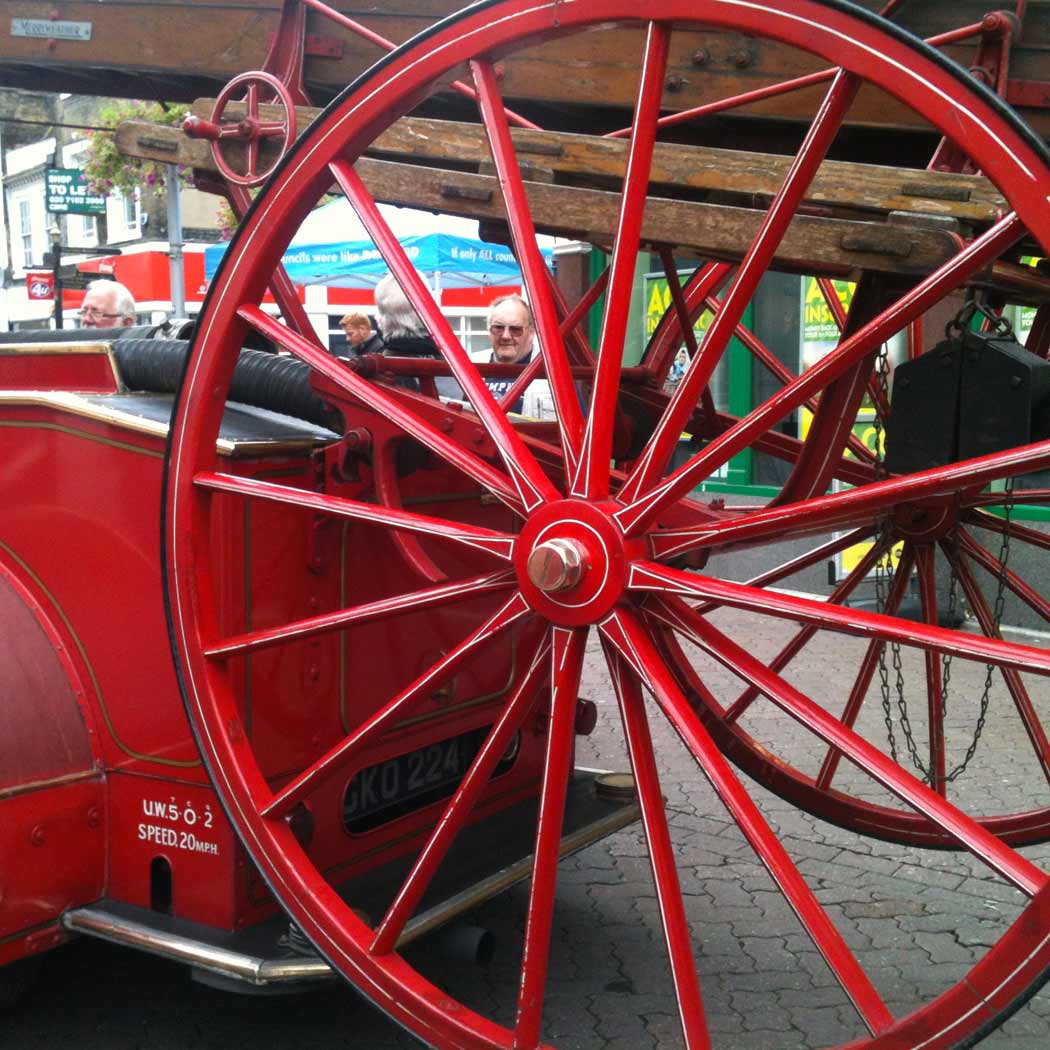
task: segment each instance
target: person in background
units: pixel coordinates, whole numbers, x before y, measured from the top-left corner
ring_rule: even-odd
[[[376,320],[386,356],[409,357],[440,357],[440,352],[415,309],[392,274],[387,274],[377,283],[374,294],[376,309]],[[398,385],[414,390],[420,390],[419,384],[415,379],[405,377],[398,379]]]
[[[531,309],[521,296],[512,294],[495,299],[489,308],[488,327],[491,349],[480,355],[472,355],[475,360],[506,364],[528,364],[533,357],[534,331]],[[554,413],[553,400],[547,380],[537,379],[530,383],[523,396],[511,407],[511,411],[538,419],[552,418]],[[491,377],[486,379],[486,384],[498,401],[504,396],[515,381],[514,377]]]
[[[373,332],[369,318],[364,313],[348,313],[342,317],[339,323],[346,336],[347,342],[346,352],[336,355],[342,357],[354,357],[369,353],[380,353],[383,349],[383,341],[377,333]]]
[[[134,298],[126,287],[118,282],[104,279],[99,279],[89,282],[79,313],[80,323],[83,328],[115,328],[135,325],[136,319],[136,306]]]

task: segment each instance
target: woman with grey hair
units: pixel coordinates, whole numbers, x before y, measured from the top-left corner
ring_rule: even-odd
[[[439,351],[417,312],[392,274],[387,274],[376,285],[374,296],[376,307],[376,321],[384,346],[383,353],[388,356],[409,357],[440,357]],[[419,382],[410,378],[399,378],[396,385],[419,391]]]
[[[387,274],[377,284],[374,292],[377,324],[388,354],[392,356],[438,356],[438,351],[422,320],[392,274]]]

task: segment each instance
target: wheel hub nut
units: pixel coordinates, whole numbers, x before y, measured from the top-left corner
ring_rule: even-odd
[[[572,540],[558,538],[546,541],[536,546],[529,556],[527,564],[527,573],[530,580],[536,587],[546,593],[554,593],[574,587],[583,575],[583,561],[580,549]]]

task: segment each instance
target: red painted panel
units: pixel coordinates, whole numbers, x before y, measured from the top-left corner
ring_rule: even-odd
[[[163,858],[170,866],[172,878],[171,915],[225,929],[234,929],[238,923],[235,891],[236,873],[244,863],[244,854],[211,788],[146,777],[117,774],[110,776],[109,896],[146,908],[151,907],[151,866],[155,858]]]
[[[3,860],[3,892],[0,896],[0,940],[54,919],[67,909],[94,901],[104,894],[106,829],[103,780],[98,778],[0,799],[0,856]]]
[[[93,757],[88,732],[78,697],[82,687],[72,684],[73,669],[63,657],[60,642],[53,631],[45,630],[39,607],[30,608],[31,597],[16,584],[9,571],[0,563],[0,681],[0,741],[0,791],[92,769]]]
[[[84,688],[101,737],[100,752],[108,768],[156,758],[181,777],[204,780],[178,691],[167,641],[160,582],[159,551],[160,481],[163,440],[60,412],[26,408],[11,411],[18,427],[0,426],[0,458],[16,477],[19,499],[0,504],[0,535],[8,549],[40,582],[67,623],[92,670]]]
[[[117,389],[116,377],[108,355],[104,349],[94,353],[70,353],[62,351],[27,354],[7,352],[0,355],[0,385],[5,389],[38,390],[63,390],[99,393],[115,393]]]

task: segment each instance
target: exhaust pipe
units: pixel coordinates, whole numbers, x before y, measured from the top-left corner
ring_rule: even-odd
[[[493,960],[495,949],[495,938],[490,930],[475,925],[457,924],[442,929],[433,935],[432,942],[437,950],[451,961],[464,962],[482,966],[488,965]]]

